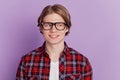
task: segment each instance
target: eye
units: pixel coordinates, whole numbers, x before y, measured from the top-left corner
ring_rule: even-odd
[[[43,23],[43,24],[44,27],[48,27],[52,25],[51,23]]]
[[[56,24],[59,26],[62,26],[62,24],[60,23]]]
[[[48,23],[49,26],[52,26],[52,23]]]
[[[64,23],[58,23],[57,26],[62,26],[60,27],[64,26]]]

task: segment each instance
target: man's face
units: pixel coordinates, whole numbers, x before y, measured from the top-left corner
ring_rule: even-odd
[[[66,27],[62,30],[57,30],[55,26],[56,25],[52,25],[52,28],[49,30],[41,29],[41,30],[46,41],[47,42],[51,44],[55,44],[59,43],[64,42],[64,38],[67,31],[68,33],[68,29],[67,26],[64,25],[64,27]],[[60,22],[65,23],[64,19],[59,15],[55,13],[51,13],[53,14],[50,14],[44,17],[43,22],[47,22],[54,23],[58,22],[59,23]],[[63,25],[59,25],[59,27],[63,26]]]

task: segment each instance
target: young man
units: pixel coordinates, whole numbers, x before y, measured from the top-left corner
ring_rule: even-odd
[[[22,57],[21,61],[19,65],[16,77],[16,80],[92,80],[92,69],[90,64],[87,58],[75,50],[67,46],[66,42],[64,40],[65,36],[67,36],[70,30],[71,24],[71,20],[70,15],[67,9],[63,6],[59,4],[55,4],[53,5],[49,5],[44,8],[41,14],[38,19],[38,24],[40,31],[43,35],[45,39],[45,40],[44,44],[40,47],[34,50]]]

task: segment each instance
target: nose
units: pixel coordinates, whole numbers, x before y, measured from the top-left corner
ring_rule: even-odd
[[[55,26],[56,25],[53,25],[50,31],[52,32],[56,32],[57,30]]]

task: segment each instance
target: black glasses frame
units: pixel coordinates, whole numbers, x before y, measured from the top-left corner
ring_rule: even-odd
[[[57,30],[61,31],[65,29],[66,27],[66,23],[64,22],[54,22],[56,23],[48,22],[42,22],[41,24],[43,29],[46,30],[51,30],[53,28],[53,24]],[[56,25],[57,24],[59,24],[60,23],[64,24],[64,28],[62,29],[58,29]],[[50,24],[51,24],[50,29],[44,29],[44,26],[43,28],[44,24],[47,24],[45,23]]]

